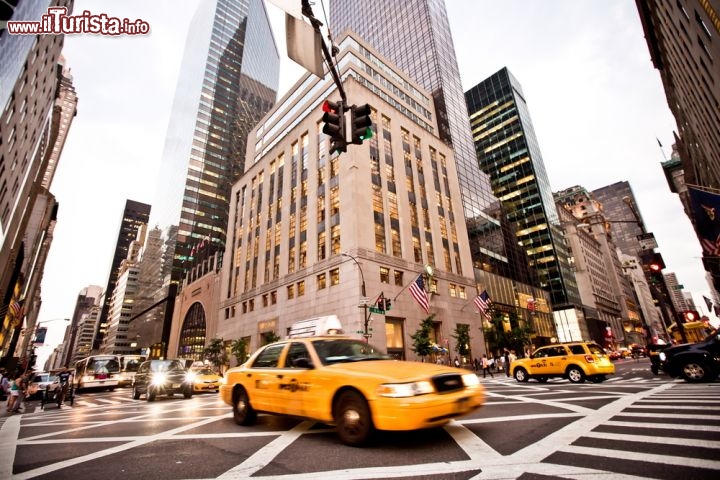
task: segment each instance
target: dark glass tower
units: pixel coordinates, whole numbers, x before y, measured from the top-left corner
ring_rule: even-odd
[[[502,205],[493,194],[487,177],[478,167],[467,115],[459,71],[444,0],[406,0],[402,1],[372,0],[330,0],[330,28],[338,38],[347,29],[355,32],[432,94],[438,118],[439,137],[453,147],[460,185],[471,250],[475,267],[513,278],[517,277],[517,267],[511,264],[512,250],[506,245],[507,231],[503,226]]]
[[[531,265],[537,272],[541,287],[549,291],[554,309],[569,305],[581,305],[576,282],[569,263],[569,254],[561,232],[561,227],[552,192],[522,89],[518,81],[504,68],[465,93],[479,167],[490,177],[493,192],[503,203],[509,220],[514,226],[518,243],[524,247]]]
[[[151,206],[146,204],[128,199],[123,213],[106,289],[105,289],[101,312],[93,344],[93,350],[99,349],[108,325],[108,314],[119,273],[120,266],[123,260],[127,258],[130,245],[137,238],[137,232],[141,225],[148,223],[150,216]],[[73,327],[77,326],[77,319],[73,318]]]
[[[224,250],[228,217],[230,187],[243,174],[247,134],[275,102],[279,76],[279,57],[263,0],[216,0],[201,2],[193,19],[186,46],[167,133],[154,209],[153,223],[165,228],[177,226],[175,242],[168,255],[172,255],[172,282],[178,283],[194,253],[193,249],[202,242]]]

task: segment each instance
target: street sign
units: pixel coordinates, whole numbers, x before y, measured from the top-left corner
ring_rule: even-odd
[[[385,310],[380,309],[375,307],[370,307],[369,310],[372,313],[381,314],[385,314]]]
[[[680,284],[676,285],[672,285],[671,288],[673,290],[680,290],[684,289],[684,285]]]
[[[651,250],[659,247],[652,232],[644,233],[636,236],[642,250]]]
[[[360,297],[360,301],[359,302],[360,306],[365,306],[370,304],[370,300],[369,297]]]

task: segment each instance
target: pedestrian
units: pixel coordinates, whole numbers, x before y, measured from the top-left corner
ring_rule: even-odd
[[[495,378],[490,368],[490,364],[486,354],[483,354],[482,360],[483,378],[485,378],[488,373],[490,374],[491,378]]]
[[[491,352],[488,356],[488,363],[490,371],[491,371],[495,368],[495,360]]]
[[[10,383],[10,395],[8,396],[7,407],[7,412],[11,412],[13,411],[19,396],[20,386],[19,377],[11,382]]]
[[[509,357],[508,356],[510,366],[512,365],[512,364],[517,358],[515,350],[510,350]],[[510,367],[508,367],[508,371],[509,369]]]
[[[481,364],[477,357],[473,360],[474,371],[477,372],[481,371],[480,370]]]
[[[505,348],[503,352],[503,358],[504,370],[507,377],[510,377],[510,353],[509,349]]]
[[[8,377],[5,369],[0,369],[0,401],[6,401],[10,395],[10,381]]]
[[[458,357],[456,356],[454,360],[454,364],[456,368],[459,368],[460,367],[460,363]]]
[[[17,385],[17,396],[13,407],[11,411],[15,413],[22,413],[23,402],[27,394],[28,384],[28,373],[19,376],[15,381]]]

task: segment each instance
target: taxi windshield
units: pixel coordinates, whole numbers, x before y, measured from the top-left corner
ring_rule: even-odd
[[[390,360],[389,356],[381,352],[370,344],[358,340],[348,339],[323,339],[312,341],[316,351],[323,365],[329,365],[337,363],[354,362],[372,360]]]

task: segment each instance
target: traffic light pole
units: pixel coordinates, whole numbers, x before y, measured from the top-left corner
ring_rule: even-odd
[[[337,71],[331,55],[324,41],[321,41],[321,45],[322,51],[335,84],[340,94],[344,108],[347,107],[347,98],[340,79],[339,74]],[[302,0],[302,14],[308,18],[315,32],[321,35],[320,28],[323,24],[314,16],[313,12],[308,0]]]
[[[371,336],[369,332],[369,327],[370,313],[368,307],[366,292],[366,286],[363,271],[361,266],[357,260],[354,256],[348,253],[342,253],[342,256],[345,256],[351,259],[355,264],[357,266],[361,276],[361,284],[362,306],[364,313],[363,335],[366,341],[369,342],[369,337]]]

